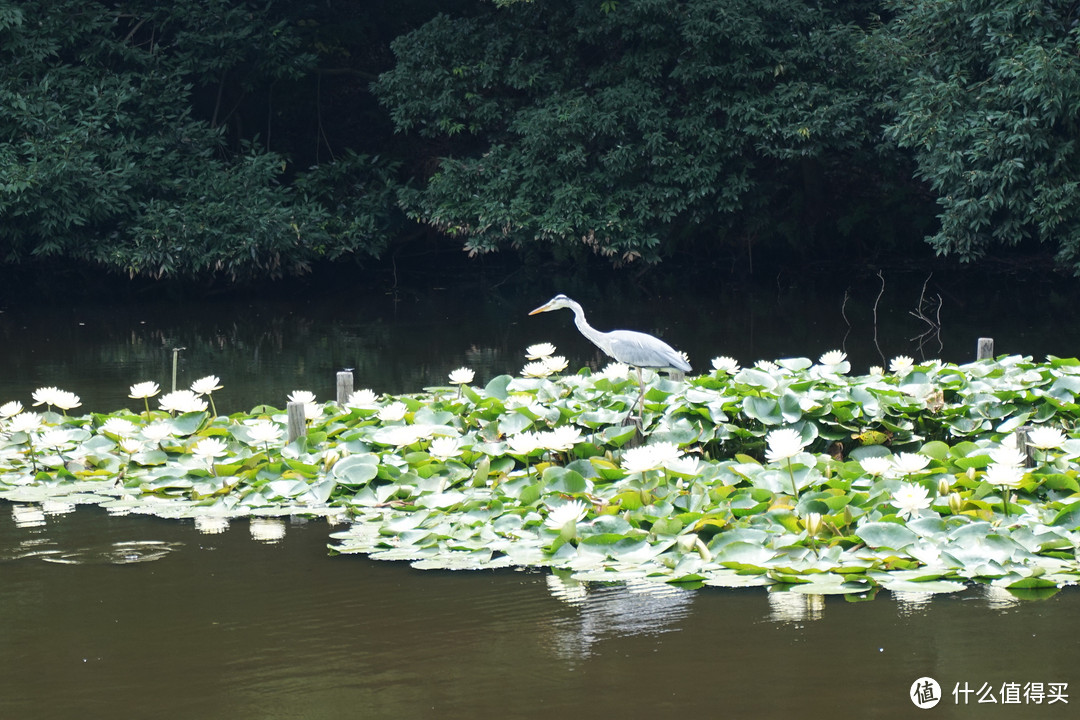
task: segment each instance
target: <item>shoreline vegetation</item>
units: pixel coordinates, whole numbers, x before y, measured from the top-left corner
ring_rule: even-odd
[[[817,359],[789,358],[742,367],[729,358],[714,358],[711,371],[677,382],[647,371],[642,431],[634,424],[638,387],[633,369],[619,364],[571,375],[550,343],[531,346],[519,376],[499,375],[480,385],[468,367],[451,372],[448,385],[392,397],[361,389],[341,402],[320,402],[311,392],[295,391],[288,400],[303,407],[303,434],[289,442],[287,411],[270,405],[218,416],[213,397],[225,387],[215,375],[198,380],[188,389],[163,394],[154,380],[130,386],[131,409],[74,415],[82,403],[74,393],[48,387],[33,392],[34,410],[13,399],[0,406],[0,497],[22,514],[91,504],[115,514],[138,513],[193,521],[203,532],[222,532],[233,519],[309,516],[344,525],[331,533],[330,551],[408,562],[420,570],[543,567],[580,581],[648,581],[722,587],[762,586],[808,593],[871,599],[878,590],[936,593],[960,591],[972,582],[989,583],[1024,597],[1044,597],[1080,580],[1080,438],[1073,437],[1080,412],[1080,360],[1007,355],[960,365],[898,357],[865,375],[852,375],[844,352],[832,351]]]

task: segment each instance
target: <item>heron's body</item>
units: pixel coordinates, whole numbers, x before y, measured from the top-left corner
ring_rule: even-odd
[[[627,330],[617,330],[606,332],[596,330],[588,323],[581,305],[561,293],[544,305],[530,312],[529,315],[565,308],[571,309],[575,317],[575,324],[581,333],[611,358],[636,368],[669,369],[685,372],[690,371],[691,367],[684,357],[665,342],[649,334]]]

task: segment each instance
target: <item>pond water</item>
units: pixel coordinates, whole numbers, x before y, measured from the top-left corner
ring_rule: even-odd
[[[531,717],[594,713],[632,718],[682,715],[710,717],[910,717],[916,710],[908,694],[916,678],[933,676],[943,687],[937,717],[1070,718],[1080,695],[1080,590],[1068,588],[1043,601],[1023,601],[985,586],[935,598],[883,592],[868,602],[764,591],[584,585],[540,571],[433,572],[351,556],[329,557],[327,522],[235,521],[227,530],[140,516],[113,517],[100,509],[0,504],[0,718],[137,717],[167,718]],[[179,348],[178,387],[211,372],[223,379],[216,406],[225,414],[266,402],[281,407],[291,390],[308,389],[329,400],[337,369],[355,367],[357,386],[395,394],[445,382],[446,372],[465,364],[477,370],[477,382],[520,370],[526,345],[551,340],[574,366],[605,364],[573,328],[569,312],[526,316],[552,293],[522,292],[514,298],[446,290],[419,300],[327,293],[272,300],[128,305],[104,303],[65,308],[8,307],[0,315],[0,401],[30,401],[32,389],[51,384],[81,395],[85,412],[134,407],[126,388],[138,380],[170,385],[173,348]],[[880,280],[872,275],[860,283],[831,283],[811,293],[788,288],[718,289],[713,296],[581,298],[595,327],[631,327],[662,335],[704,370],[715,355],[731,355],[741,362],[845,349],[856,373],[899,354],[966,362],[980,336],[995,337],[998,353],[1077,355],[1080,330],[1059,320],[1075,298],[1042,284],[1025,289],[932,284],[922,293],[923,277],[890,278],[879,298]],[[1007,683],[1067,683],[1068,704],[1019,696],[1017,703],[1002,703]],[[925,297],[937,294],[942,306],[930,313]],[[998,702],[978,702],[984,683]],[[1022,312],[1007,295],[1025,295]]]

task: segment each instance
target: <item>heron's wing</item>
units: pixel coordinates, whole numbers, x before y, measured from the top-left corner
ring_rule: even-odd
[[[609,347],[608,354],[623,363],[644,368],[670,368],[690,372],[691,367],[678,352],[662,340],[644,333],[626,330],[616,330],[607,333]]]

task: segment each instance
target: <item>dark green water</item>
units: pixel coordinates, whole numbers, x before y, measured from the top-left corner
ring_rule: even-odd
[[[1080,697],[1080,591],[1069,588],[1044,601],[1022,601],[983,587],[935,598],[881,594],[872,602],[740,590],[565,585],[545,572],[420,572],[406,565],[327,555],[327,523],[286,524],[280,541],[255,539],[248,521],[237,521],[223,533],[202,533],[189,522],[135,516],[113,517],[98,509],[30,508],[1,503],[0,522],[0,718],[542,718],[592,715],[625,717],[914,717],[920,713],[907,697],[913,680],[928,675],[940,681],[946,697],[927,717],[1070,718]],[[526,316],[549,296],[520,288],[512,300],[445,291],[418,302],[348,295],[173,305],[86,304],[70,308],[7,308],[0,316],[0,399],[29,403],[32,389],[51,384],[80,394],[85,412],[135,406],[126,389],[142,379],[170,383],[172,348],[180,346],[179,387],[211,372],[223,379],[217,408],[226,414],[265,402],[281,406],[291,390],[308,389],[329,400],[337,369],[355,367],[357,386],[397,394],[444,382],[447,372],[464,364],[477,370],[477,382],[521,369],[527,344],[550,340],[576,365],[604,363],[572,327],[570,313]],[[979,336],[995,337],[999,353],[1077,355],[1080,345],[1074,324],[1060,322],[1072,300],[1031,285],[1022,305],[1006,298],[1008,288],[942,286],[941,327],[919,341],[927,323],[914,317],[923,277],[912,283],[891,282],[879,301],[877,278],[800,292],[779,287],[744,291],[717,288],[713,294],[584,302],[594,326],[650,330],[687,352],[699,370],[721,353],[743,362],[845,349],[857,373],[897,354],[968,361]],[[1068,682],[1069,704],[1000,703],[1001,683]],[[958,685],[993,687],[1000,702],[958,705],[950,691]]]

